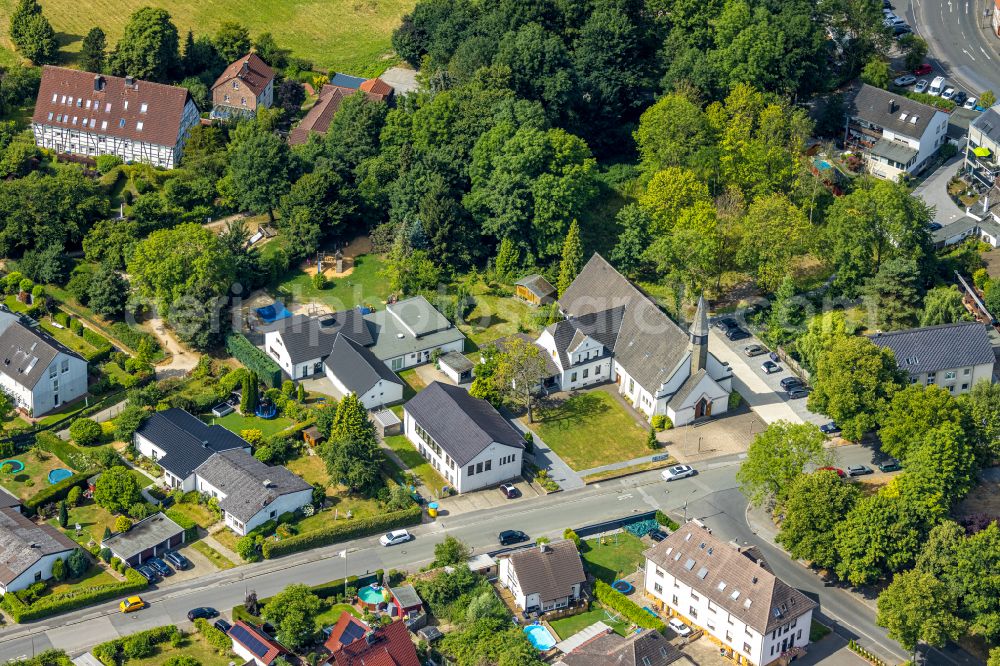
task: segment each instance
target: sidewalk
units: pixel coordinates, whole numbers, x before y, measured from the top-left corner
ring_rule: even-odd
[[[585,477],[589,475],[608,471],[615,470],[642,464],[652,462],[654,458],[661,459],[661,457],[671,455],[665,450],[661,450],[660,452],[653,454],[625,461],[618,462],[576,472],[581,477]]]

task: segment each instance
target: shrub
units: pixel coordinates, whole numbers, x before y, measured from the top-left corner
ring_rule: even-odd
[[[271,388],[281,385],[281,371],[279,366],[268,356],[249,341],[246,337],[239,333],[232,333],[226,336],[226,351],[238,360],[249,370],[257,373],[259,379]]]
[[[323,273],[318,272],[312,276],[312,284],[315,289],[320,290],[325,289],[327,285],[327,281]]]
[[[256,535],[247,535],[238,540],[236,546],[236,553],[244,560],[250,562],[260,561],[261,557],[261,547],[262,538]]]
[[[661,631],[665,629],[664,623],[658,618],[652,616],[642,608],[606,583],[600,580],[596,580],[594,586],[594,594],[596,599],[612,610],[620,614],[639,627]]]
[[[112,551],[108,548],[105,547],[100,549],[99,554],[99,558],[106,563],[110,562],[112,558]]]
[[[75,486],[70,489],[67,495],[66,501],[70,506],[75,507],[78,505],[82,492],[81,488],[79,486]]]
[[[129,656],[129,650],[143,650],[147,644],[151,651],[153,646],[173,640],[179,632],[175,625],[168,625],[139,632],[127,637],[117,638],[98,645],[91,649],[91,653],[106,666],[119,666],[122,656]]]
[[[578,550],[581,548],[582,542],[581,538],[570,528],[566,528],[563,534],[563,538],[569,540],[573,541]]]
[[[63,559],[59,558],[53,562],[52,569],[52,577],[58,581],[62,581],[65,579],[66,573],[65,563]]]
[[[106,154],[97,156],[95,161],[97,170],[102,174],[106,174],[108,173],[118,166],[122,164],[122,159],[115,155]]]
[[[81,446],[89,446],[97,442],[100,438],[102,434],[101,426],[94,420],[87,418],[79,418],[74,420],[69,429],[71,436],[76,443]]]
[[[58,311],[52,316],[57,323],[65,328],[69,328],[69,316],[66,312]]]
[[[198,632],[205,637],[208,643],[222,654],[228,653],[232,644],[231,640],[226,634],[212,626],[206,619],[202,618],[195,619],[195,627]]]
[[[143,342],[152,350],[153,355],[159,354],[162,350],[161,346],[154,336],[139,329],[133,328],[124,322],[115,322],[110,328],[115,337],[119,340],[126,346],[133,351],[137,351]]]
[[[71,552],[66,561],[67,573],[70,577],[76,579],[84,575],[91,565],[89,558],[85,555],[83,550],[78,548]]]
[[[70,330],[75,334],[82,337],[84,328],[79,319],[74,318],[70,320]]]
[[[108,348],[110,354],[111,343],[105,338],[95,331],[89,328],[83,328],[83,339],[95,347],[101,349]]]
[[[65,593],[49,595],[29,605],[22,602],[13,594],[5,595],[0,605],[4,608],[14,621],[20,623],[67,612],[112,599],[123,597],[141,591],[147,587],[148,581],[135,570],[128,568],[125,572],[126,580],[123,582],[101,585]],[[109,662],[102,659],[104,663],[114,666],[114,662]]]
[[[386,513],[369,518],[338,522],[330,526],[276,542],[267,540],[262,547],[262,554],[265,560],[342,541],[370,535],[419,523],[423,510],[416,504],[408,508],[400,511]]]
[[[37,511],[38,507],[64,499],[72,488],[80,486],[86,483],[87,479],[100,471],[99,469],[91,469],[81,472],[79,472],[58,483],[42,488],[39,492],[24,502],[25,508],[32,512]]]
[[[188,515],[173,508],[164,511],[166,516],[175,522],[179,526],[185,530],[185,540],[192,541],[198,538],[198,526]]]
[[[655,519],[660,525],[666,527],[672,531],[679,529],[679,525],[662,511],[658,509],[655,514]]]
[[[122,651],[125,656],[130,659],[140,659],[153,655],[154,647],[148,635],[141,632],[126,638],[122,646]]]
[[[119,533],[126,532],[132,528],[133,522],[129,517],[125,516],[118,516],[115,520],[114,527],[115,531]]]

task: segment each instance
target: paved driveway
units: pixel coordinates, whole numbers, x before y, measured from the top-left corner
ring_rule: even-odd
[[[947,184],[955,175],[962,164],[964,152],[958,155],[929,175],[912,193],[923,200],[926,204],[934,209],[934,220],[941,224],[946,226],[965,216],[965,211],[953,202],[947,191]]]

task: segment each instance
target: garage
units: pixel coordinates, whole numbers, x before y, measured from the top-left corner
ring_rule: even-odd
[[[114,556],[135,567],[153,557],[162,557],[163,554],[184,544],[184,529],[162,513],[157,513],[134,524],[127,532],[115,533],[102,541],[102,547],[108,547]]]

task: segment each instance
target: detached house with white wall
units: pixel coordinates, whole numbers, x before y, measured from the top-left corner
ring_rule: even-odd
[[[5,594],[24,589],[36,582],[50,579],[52,575],[52,566],[56,559],[66,559],[78,545],[49,524],[38,525],[20,513],[19,508],[5,507],[0,509],[0,593]]]
[[[975,384],[983,381],[992,382],[996,358],[987,325],[977,322],[960,322],[956,323],[881,333],[869,337],[875,345],[893,350],[898,368],[908,373],[911,383],[923,385],[937,385],[955,395],[969,392]]]
[[[64,346],[35,325],[26,324],[31,321],[3,311],[0,315],[0,387],[13,397],[16,407],[35,417],[40,416],[84,396],[88,389],[88,363],[81,356]]]
[[[867,84],[863,84],[849,104],[845,143],[863,152],[867,171],[878,177],[893,180],[904,174],[917,175],[927,166],[929,160],[947,140],[948,114],[933,107]]]
[[[579,603],[584,596],[587,578],[579,552],[574,542],[566,540],[546,543],[514,552],[509,557],[501,558],[499,566],[499,582],[512,593],[518,608],[528,612],[545,612],[565,608]]]
[[[721,647],[725,656],[739,664],[768,665],[808,644],[812,614],[817,604],[800,592],[777,578],[756,548],[722,541],[696,522],[689,522],[644,553],[646,558],[644,588],[647,596],[656,608],[678,617],[695,628],[704,630],[709,639]]]

